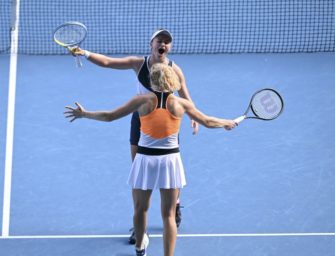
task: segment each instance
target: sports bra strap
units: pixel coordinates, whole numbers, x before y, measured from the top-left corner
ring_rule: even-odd
[[[158,92],[154,91],[155,96],[156,95],[158,103],[157,104],[157,108],[161,108],[166,109],[166,103],[168,96],[172,93],[168,92]]]

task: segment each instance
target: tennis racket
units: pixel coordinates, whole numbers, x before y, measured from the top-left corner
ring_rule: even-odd
[[[77,47],[83,42],[86,37],[87,31],[87,29],[85,25],[79,22],[67,22],[57,27],[54,33],[53,39],[57,44],[66,48],[71,51],[71,49]],[[82,67],[82,63],[79,55],[76,56],[76,61],[77,67]]]
[[[246,119],[252,119],[250,118],[268,121],[276,118],[282,113],[284,105],[284,101],[279,93],[273,89],[266,88],[258,91],[254,93],[250,101],[249,105],[247,109],[243,115],[233,120],[237,123],[239,123]],[[254,116],[249,116],[250,109]]]

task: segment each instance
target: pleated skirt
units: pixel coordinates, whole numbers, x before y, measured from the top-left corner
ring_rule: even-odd
[[[186,183],[185,175],[180,153],[176,153],[156,156],[152,155],[145,155],[137,153],[132,165],[128,180],[128,184],[134,189],[150,190],[159,189],[175,189],[184,187]]]

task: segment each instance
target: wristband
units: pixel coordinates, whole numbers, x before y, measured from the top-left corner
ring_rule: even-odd
[[[90,52],[86,50],[85,49],[84,54],[85,58],[88,59],[90,57],[91,53],[92,52]]]

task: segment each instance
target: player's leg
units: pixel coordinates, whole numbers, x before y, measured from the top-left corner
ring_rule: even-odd
[[[179,189],[160,189],[161,201],[161,212],[163,221],[164,229],[163,235],[164,247],[164,255],[167,256],[172,256],[174,252],[176,241],[177,232],[177,228],[175,218],[176,206],[179,193]]]
[[[136,250],[140,251],[146,248],[149,242],[146,236],[147,218],[147,214],[150,204],[150,199],[152,192],[152,190],[133,189],[132,192],[133,201],[134,209],[134,214],[133,219],[134,229],[136,237]]]

